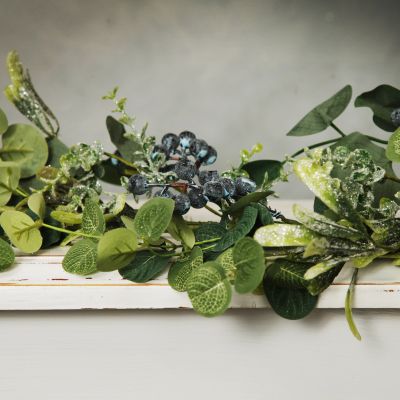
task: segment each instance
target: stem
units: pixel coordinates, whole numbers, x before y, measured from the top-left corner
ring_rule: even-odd
[[[386,174],[385,175],[384,177],[389,180],[393,180],[392,181],[400,183],[400,178]]]
[[[22,188],[18,187],[17,187],[14,192],[19,195],[23,197],[28,197],[28,195]]]
[[[223,215],[209,206],[208,205],[205,205],[204,209],[205,208],[212,213],[218,216],[218,217],[222,217]]]
[[[15,209],[18,210],[25,205],[28,201],[28,197],[24,197],[21,201],[16,204]]]
[[[365,135],[366,137],[372,141],[373,141],[383,144],[388,144],[388,141],[383,140],[372,136],[366,135]]]
[[[132,168],[136,171],[138,171],[137,170],[136,166],[132,163],[131,163],[123,158],[111,153],[107,152],[103,152],[103,154],[111,158],[115,159],[119,161],[125,165],[126,165]]]
[[[355,267],[352,277],[346,296],[345,303],[345,311],[346,319],[348,323],[350,329],[355,338],[356,338],[361,341],[361,336],[357,328],[353,319],[352,310],[353,297],[354,293],[354,289],[356,282],[358,273],[358,269],[356,268]]]
[[[201,241],[197,242],[195,242],[195,245],[200,245],[204,244],[211,243],[215,242],[221,239],[221,237],[216,237],[218,238],[214,238]]]
[[[99,239],[102,237],[97,235],[92,235],[81,232],[75,231],[73,231],[57,227],[44,223],[42,223],[41,226],[57,231],[69,234],[73,234],[73,235],[86,237],[91,238]]]
[[[337,131],[339,134],[340,135],[343,137],[347,136],[332,122],[331,121],[330,125],[333,129]]]
[[[339,140],[338,138],[333,138],[335,139],[332,139],[321,142],[309,146],[306,148],[311,149],[316,148],[324,145],[333,143]],[[293,158],[301,154],[305,151],[305,148],[303,148],[291,155],[291,158]]]

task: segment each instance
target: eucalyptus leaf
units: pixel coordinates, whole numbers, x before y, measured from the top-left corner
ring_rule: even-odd
[[[87,275],[95,273],[97,270],[96,266],[97,252],[97,244],[90,239],[82,239],[74,244],[68,251],[63,260],[62,264],[65,271],[71,273],[81,275]]]
[[[267,182],[272,182],[280,178],[283,166],[281,161],[273,160],[257,160],[246,163],[242,168],[244,170],[248,173],[250,178],[256,183],[258,187],[262,186],[267,175]]]
[[[305,246],[309,244],[311,240],[320,237],[317,234],[301,225],[276,223],[276,224],[267,225],[258,229],[255,233],[254,238],[261,246],[268,247]]]
[[[9,201],[13,193],[17,188],[19,183],[20,177],[20,168],[17,163],[12,162],[8,162],[0,161],[0,206],[6,205]]]
[[[13,250],[9,244],[4,240],[0,238],[0,272],[4,271],[12,266],[15,260],[15,255]]]
[[[0,109],[0,135],[7,131],[8,125],[8,120],[6,115],[2,109]]]
[[[104,233],[105,229],[105,221],[103,213],[99,205],[94,199],[88,198],[85,203],[82,219],[82,231],[87,234],[94,235],[100,235]]]
[[[35,213],[39,218],[43,220],[45,215],[46,210],[46,206],[44,198],[42,193],[37,192],[30,195],[28,199],[28,205],[29,209]]]

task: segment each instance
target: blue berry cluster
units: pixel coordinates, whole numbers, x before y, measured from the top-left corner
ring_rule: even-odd
[[[220,205],[224,198],[228,203],[256,190],[256,183],[246,177],[239,177],[235,179],[228,177],[220,176],[216,170],[205,170],[200,168],[213,164],[217,158],[217,153],[215,149],[208,145],[206,141],[197,138],[192,132],[184,131],[178,135],[171,133],[164,135],[160,144],[155,145],[150,156],[155,159],[163,154],[167,161],[165,168],[175,171],[176,180],[167,184],[162,184],[149,182],[143,175],[137,174],[131,176],[128,183],[128,190],[135,195],[145,194],[155,187],[161,188],[153,196],[158,197],[166,197],[175,200],[175,214],[185,215],[191,207],[198,209],[205,207],[209,201]]]

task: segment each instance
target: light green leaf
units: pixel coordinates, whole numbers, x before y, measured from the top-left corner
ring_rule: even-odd
[[[352,93],[352,89],[349,84],[342,89],[330,98],[313,109],[291,129],[287,135],[290,136],[304,136],[318,133],[326,129],[335,119],[341,115],[348,105],[351,99]]]
[[[199,267],[194,270],[187,281],[187,291],[195,311],[204,316],[211,317],[222,314],[229,306],[231,300],[232,292],[230,283],[226,278],[222,269],[217,262],[208,262]]]
[[[20,169],[17,163],[11,162],[6,162],[0,161],[0,206],[6,205],[9,201],[13,193],[17,188],[19,183],[20,177]]]
[[[29,196],[28,201],[28,205],[29,209],[35,213],[39,218],[43,220],[45,215],[46,207],[45,201],[42,193],[37,192]]]
[[[179,259],[170,267],[168,275],[168,281],[171,287],[177,291],[182,292],[187,291],[187,281],[192,271],[199,267],[203,264],[203,253],[200,247],[196,246],[192,250],[189,256],[185,256]]]
[[[96,201],[90,198],[88,198],[85,203],[82,219],[82,231],[87,234],[94,235],[100,235],[104,233],[105,229],[105,221],[103,213],[100,207]]]
[[[121,218],[121,220],[126,228],[134,232],[135,232],[134,223],[134,219],[131,218],[124,215],[122,215]]]
[[[135,230],[138,235],[144,239],[152,241],[160,238],[167,228],[172,218],[175,203],[172,199],[164,198],[153,198],[144,204],[138,211],[135,217],[134,222]]]
[[[8,120],[6,116],[6,115],[2,109],[0,109],[0,135],[4,133],[7,130],[8,126]]]
[[[377,258],[389,252],[386,250],[377,248],[375,251],[364,256],[360,256],[351,258],[351,262],[354,268],[364,268],[374,261]]]
[[[310,242],[312,240],[320,236],[303,226],[291,224],[272,224],[259,228],[255,233],[254,238],[261,246],[268,247],[295,246],[307,246]]]
[[[21,177],[24,178],[30,177],[34,175],[45,166],[48,158],[48,147],[45,139],[41,133],[34,127],[30,125],[20,124],[14,124],[9,126],[7,130],[2,137],[3,142],[3,146],[0,150],[0,157],[5,161],[14,161],[21,167]]]
[[[39,230],[39,226],[27,215],[18,211],[4,211],[0,217],[0,224],[3,229],[14,246],[26,253],[33,253],[39,250],[41,247],[43,239]]]
[[[400,128],[399,128],[390,136],[388,144],[386,150],[386,155],[389,160],[396,162],[400,162]]]
[[[101,238],[98,244],[98,249],[97,268],[101,271],[113,271],[124,267],[132,261],[135,256],[135,254],[137,247],[137,241],[135,233],[125,228],[118,228],[106,232]]]
[[[95,273],[97,270],[96,266],[97,250],[97,244],[90,239],[82,239],[73,245],[69,250],[65,256],[62,264],[65,271],[76,274],[81,275],[87,275]]]
[[[235,283],[234,282],[236,278],[236,267],[233,259],[233,255],[234,247],[231,247],[219,255],[215,261],[220,264],[223,269],[224,269],[225,273],[226,276],[231,283]]]
[[[82,214],[57,210],[51,212],[51,217],[55,220],[64,224],[69,225],[80,225],[82,222]]]
[[[13,265],[15,259],[15,255],[13,250],[9,244],[7,242],[0,238],[0,272],[1,272],[7,269]]]
[[[178,215],[174,215],[172,221],[174,224],[176,228],[176,233],[180,239],[185,245],[186,247],[190,249],[194,246],[196,239],[195,240],[195,235],[193,231],[182,217]]]
[[[343,264],[344,262],[348,261],[349,257],[336,257],[338,258],[334,258],[324,261],[323,261],[309,268],[304,275],[305,280],[309,280],[313,279],[326,272]]]

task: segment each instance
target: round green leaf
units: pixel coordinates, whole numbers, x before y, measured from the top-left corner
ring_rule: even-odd
[[[39,250],[42,244],[42,237],[37,224],[27,215],[18,211],[6,211],[0,215],[0,224],[3,229],[14,246],[26,253],[33,253]]]
[[[146,240],[153,241],[159,239],[161,235],[165,232],[172,218],[175,203],[172,199],[164,198],[153,198],[144,204],[138,211],[135,217],[134,222],[135,231],[138,235]]]
[[[8,120],[6,116],[6,115],[2,109],[0,109],[0,135],[4,133],[7,130],[8,126]]]
[[[48,158],[48,148],[46,140],[40,132],[33,126],[22,124],[14,124],[9,126],[7,130],[2,137],[3,142],[3,146],[0,150],[0,157],[5,161],[14,161],[21,167],[21,177],[24,178],[30,177],[34,175],[45,166]]]
[[[386,150],[386,155],[389,160],[396,162],[400,162],[400,128],[399,128],[390,136],[388,144]]]
[[[105,229],[105,221],[103,213],[98,203],[90,198],[86,200],[82,218],[82,231],[87,234],[96,235],[96,234],[100,235],[104,233]]]
[[[98,249],[97,268],[101,271],[113,271],[124,267],[133,260],[137,246],[137,241],[135,233],[125,228],[119,228],[106,232],[102,237],[98,244]]]
[[[249,237],[245,237],[238,241],[233,248],[233,259],[236,269],[236,273],[235,288],[238,293],[248,293],[254,291],[262,281],[265,270],[264,252],[262,248],[256,241]]]
[[[229,306],[232,292],[230,283],[226,278],[224,272],[217,262],[211,262],[204,263],[201,267],[194,270],[187,281],[187,291],[195,311],[204,316],[211,317],[222,314]]]
[[[65,256],[62,264],[65,271],[76,274],[81,275],[86,275],[95,273],[97,270],[96,266],[97,250],[97,244],[90,239],[83,239],[74,244],[69,250]]]
[[[29,209],[35,213],[40,219],[44,219],[46,207],[44,198],[42,194],[42,193],[37,192],[29,196],[28,201],[28,205]]]
[[[1,272],[11,267],[14,262],[15,258],[15,255],[13,250],[9,244],[7,242],[0,238],[0,272]]]
[[[11,197],[13,193],[17,188],[19,183],[20,177],[20,169],[17,163],[11,162],[6,162],[0,161],[0,206],[7,204]]]

